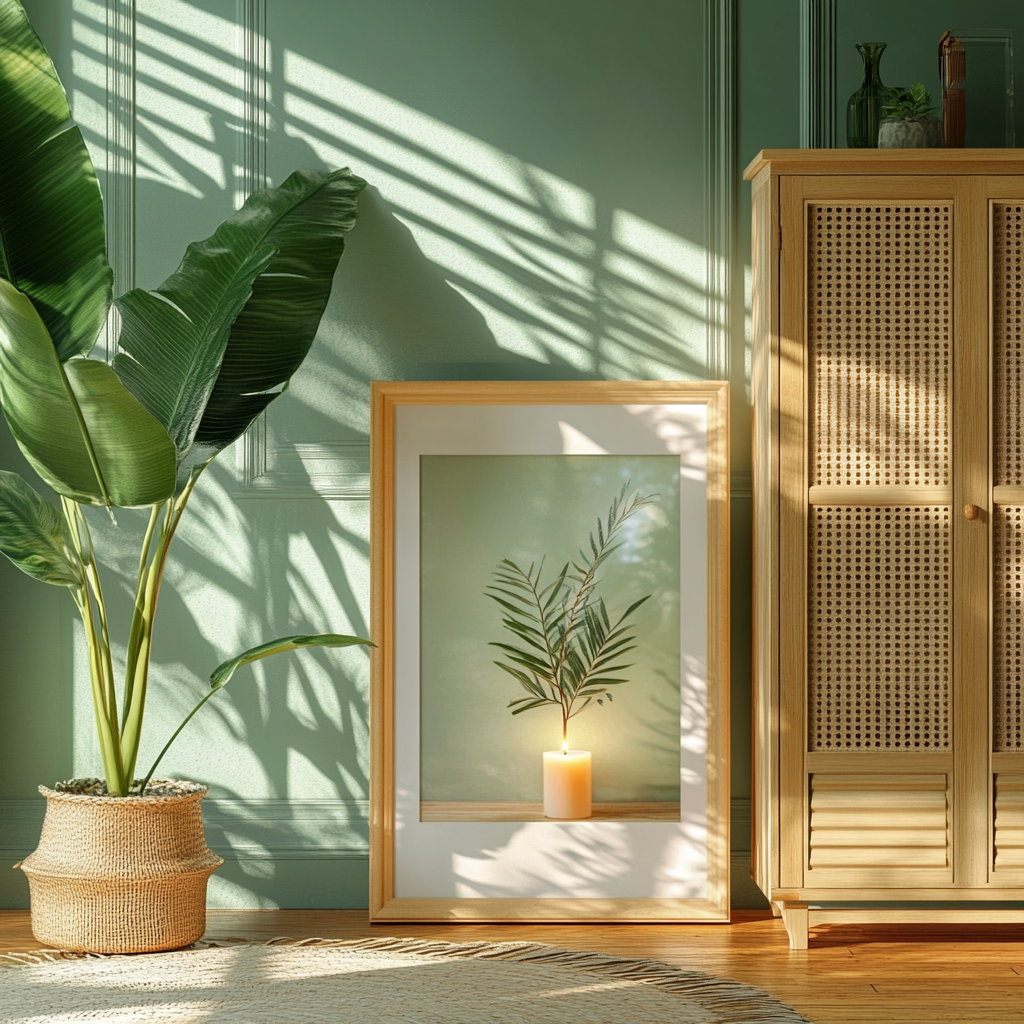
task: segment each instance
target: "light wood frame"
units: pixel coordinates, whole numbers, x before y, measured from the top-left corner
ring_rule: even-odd
[[[726,382],[584,382],[374,382],[371,386],[371,633],[379,646],[373,653],[371,682],[370,921],[394,921],[694,921],[727,922],[729,918],[729,711],[729,394]],[[561,405],[704,405],[707,410],[707,622],[707,881],[706,898],[398,898],[395,894],[396,795],[395,790],[396,411],[400,406]]]

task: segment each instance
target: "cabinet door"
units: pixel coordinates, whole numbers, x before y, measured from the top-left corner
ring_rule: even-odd
[[[997,885],[1020,885],[1024,880],[1024,665],[1024,179],[990,179],[991,211],[992,417],[992,505],[993,527],[992,623],[992,820],[990,851],[991,881]]]
[[[958,508],[986,503],[987,458],[985,337],[968,330],[985,311],[987,202],[969,178],[875,176],[784,178],[781,194],[780,405],[781,720],[780,805],[780,885],[871,890],[962,885],[954,863],[971,864],[984,849],[970,808],[977,800],[984,820],[987,789],[986,747],[971,732],[987,724],[971,707],[987,701],[988,523],[964,520]],[[983,269],[980,280],[961,265],[969,253]]]

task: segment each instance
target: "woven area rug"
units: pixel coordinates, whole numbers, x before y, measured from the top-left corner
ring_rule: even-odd
[[[807,1020],[758,989],[654,961],[567,951],[540,944],[448,943],[392,939],[367,940],[205,944],[184,951],[128,956],[7,955],[0,973],[0,1019],[6,1024],[67,1024],[82,1021],[124,1024],[139,1022],[281,1024],[356,1022],[363,1024],[494,1024],[632,1024],[638,1022],[693,1024],[796,1024]]]

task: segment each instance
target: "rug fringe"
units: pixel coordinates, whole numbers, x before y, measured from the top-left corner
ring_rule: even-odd
[[[713,976],[701,971],[686,970],[656,959],[620,957],[593,951],[575,951],[535,942],[498,943],[482,941],[455,943],[437,940],[388,937],[346,940],[315,937],[297,939],[281,936],[259,942],[237,937],[200,940],[186,949],[207,949],[246,946],[279,947],[309,947],[313,946],[413,954],[426,957],[499,960],[551,966],[565,966],[630,982],[647,984],[691,998],[703,1008],[718,1015],[722,1024],[812,1024],[807,1019],[769,994],[751,985]],[[0,954],[0,968],[16,968],[73,959],[107,959],[108,955],[56,950]]]
[[[497,943],[482,941],[454,943],[437,940],[392,937],[337,940],[314,937],[298,940],[280,937],[253,944],[272,946],[325,946],[372,951],[405,952],[423,956],[501,960],[557,966],[568,966],[626,981],[639,982],[691,997],[704,1008],[720,1014],[722,1024],[812,1024],[806,1018],[760,989],[744,983],[716,977],[705,972],[688,970],[651,958],[625,958],[597,952],[568,950],[542,943],[528,942]],[[196,946],[234,945],[247,940],[227,939],[223,940],[201,940]]]

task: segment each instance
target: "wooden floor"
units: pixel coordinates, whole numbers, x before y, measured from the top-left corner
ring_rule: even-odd
[[[1020,1024],[1024,1019],[1024,929],[1013,926],[853,927],[825,926],[812,931],[810,951],[790,952],[783,925],[765,913],[736,911],[731,925],[368,925],[365,911],[210,911],[207,937],[243,937],[259,941],[284,935],[292,938],[424,937],[453,941],[537,941],[572,949],[591,949],[628,957],[648,957],[756,985],[794,1007],[815,1024]],[[32,938],[27,911],[0,911],[0,951],[23,951],[43,948]]]

